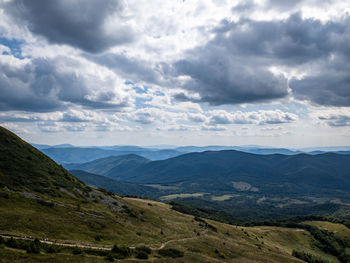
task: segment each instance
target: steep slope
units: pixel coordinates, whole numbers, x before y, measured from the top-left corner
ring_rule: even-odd
[[[80,181],[67,172],[63,167],[59,166],[53,161],[45,155],[27,143],[22,140],[17,136],[4,128],[0,127],[0,188],[6,187],[12,190],[21,191],[27,191],[39,193],[45,193],[54,196],[62,194],[61,188],[71,191],[73,190],[86,191],[86,186]]]

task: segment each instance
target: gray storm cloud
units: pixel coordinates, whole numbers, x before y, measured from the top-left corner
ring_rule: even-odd
[[[72,1],[68,0],[57,1],[37,0],[13,0],[5,5],[7,13],[11,15],[17,21],[21,24],[26,25],[29,30],[35,34],[43,36],[52,43],[65,44],[79,48],[88,52],[95,53],[101,52],[113,46],[126,43],[133,41],[135,36],[131,28],[124,23],[122,13],[124,8],[123,1],[117,0],[106,0],[102,1],[96,0],[76,0]],[[114,23],[112,28],[108,29],[106,25],[110,17],[119,17],[118,24]]]
[[[231,22],[224,20],[214,31],[215,37],[205,44],[187,52],[184,59],[177,61],[173,65],[175,76],[186,76],[187,80],[182,87],[190,92],[199,94],[200,98],[187,95],[183,93],[176,94],[175,98],[182,101],[206,102],[212,105],[252,103],[280,99],[289,95],[288,88],[290,87],[294,96],[299,99],[306,100],[322,105],[343,106],[350,106],[350,84],[348,75],[350,63],[349,38],[350,27],[349,18],[336,22],[321,23],[321,21],[312,19],[304,19],[297,13],[282,21],[256,21],[248,19],[243,19],[238,22]],[[300,79],[293,78],[288,85],[288,81],[283,75],[273,74],[268,68],[281,66],[291,68],[311,67],[311,73]]]
[[[84,75],[78,74],[69,68],[64,70],[62,69],[68,65],[74,66],[76,62],[74,60],[63,57],[58,57],[54,59],[34,59],[28,63],[20,67],[15,67],[10,64],[0,62],[0,70],[3,74],[0,74],[0,111],[16,110],[20,110],[36,112],[47,112],[65,109],[69,104],[73,104],[94,109],[116,109],[129,106],[128,98],[121,98],[119,101],[115,99],[116,95],[110,91],[104,91],[105,87],[96,92],[91,89],[92,84]]]

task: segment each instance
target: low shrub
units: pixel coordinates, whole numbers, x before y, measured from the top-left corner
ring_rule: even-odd
[[[293,250],[292,255],[293,256],[300,259],[305,261],[309,263],[329,263],[329,261],[324,259],[320,257],[315,256],[311,254],[307,253],[303,251],[299,251]]]
[[[114,256],[110,253],[109,253],[105,256],[105,260],[112,262],[114,262]]]
[[[116,245],[114,245],[111,251],[113,253],[114,253],[116,258],[119,259],[124,259],[130,257],[132,254],[132,252],[130,248],[129,247],[121,246],[120,247]]]
[[[41,205],[51,208],[55,207],[54,206],[54,204],[55,203],[46,201],[39,199],[38,198],[37,203],[39,203]]]
[[[109,252],[104,250],[94,249],[84,249],[83,251],[85,254],[99,256],[105,257],[106,256],[111,253]]]
[[[137,251],[139,252],[135,252],[135,257],[139,259],[148,259],[148,254],[146,252],[142,251]]]
[[[40,253],[40,246],[36,244],[34,243],[36,242],[30,242],[26,249],[26,251],[27,253],[36,254]]]
[[[0,192],[0,198],[10,199],[9,198],[9,194],[4,192]]]
[[[72,250],[72,254],[77,255],[84,253],[83,252],[80,248],[76,247]]]
[[[146,246],[139,246],[135,248],[135,253],[142,252],[146,253],[147,254],[151,254],[152,252],[151,248],[150,248]]]
[[[11,238],[5,241],[5,245],[8,247],[13,248],[18,248],[19,244],[18,244],[17,240],[12,237]]]
[[[48,253],[52,254],[61,252],[61,248],[57,246],[53,245],[49,245],[51,246],[46,246],[44,249],[46,253]]]

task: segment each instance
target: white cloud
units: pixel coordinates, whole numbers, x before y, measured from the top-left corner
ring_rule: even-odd
[[[282,110],[261,110],[254,112],[245,112],[239,111],[233,112],[229,112],[222,110],[215,110],[213,111],[209,111],[210,115],[210,123],[213,124],[255,124],[259,125],[272,124],[278,124],[294,122],[298,120],[298,116],[296,114],[280,111]]]

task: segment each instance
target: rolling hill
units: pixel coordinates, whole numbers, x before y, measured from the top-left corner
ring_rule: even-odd
[[[202,188],[206,189],[206,185],[220,185],[232,190],[232,182],[243,181],[261,189],[272,189],[278,186],[287,186],[284,191],[295,194],[301,191],[311,191],[336,190],[344,191],[350,188],[350,156],[330,153],[315,155],[300,154],[291,156],[278,154],[270,155],[259,155],[230,150],[224,151],[212,151],[186,154],[165,160],[151,162],[135,156],[124,156],[97,160],[93,162],[72,166],[66,165],[69,169],[73,168],[101,174],[112,178],[130,182],[149,184],[159,183],[166,184],[172,184],[185,182],[200,183]]]
[[[64,167],[69,170],[83,170],[88,172],[107,176],[113,174],[114,169],[117,167],[118,171],[126,171],[137,167],[138,166],[148,163],[150,160],[140,156],[133,154],[127,154],[129,155],[116,156],[112,156],[95,160],[93,161],[81,164],[64,164]]]
[[[122,159],[129,160],[129,156],[120,156],[117,162],[111,162],[108,171],[100,174],[116,180],[147,185],[159,190],[148,195],[163,200],[179,200],[197,207],[218,209],[226,211],[242,219],[261,217],[261,219],[315,213],[329,216],[341,210],[344,216],[350,218],[350,156],[331,153],[315,155],[304,154],[288,155],[275,154],[271,155],[259,155],[231,150],[211,151],[186,154],[165,160],[144,162],[144,163],[135,162],[135,166],[128,162],[128,166],[120,165]],[[93,161],[94,172],[98,173],[100,160]],[[74,168],[84,170],[89,164],[80,164]]]

